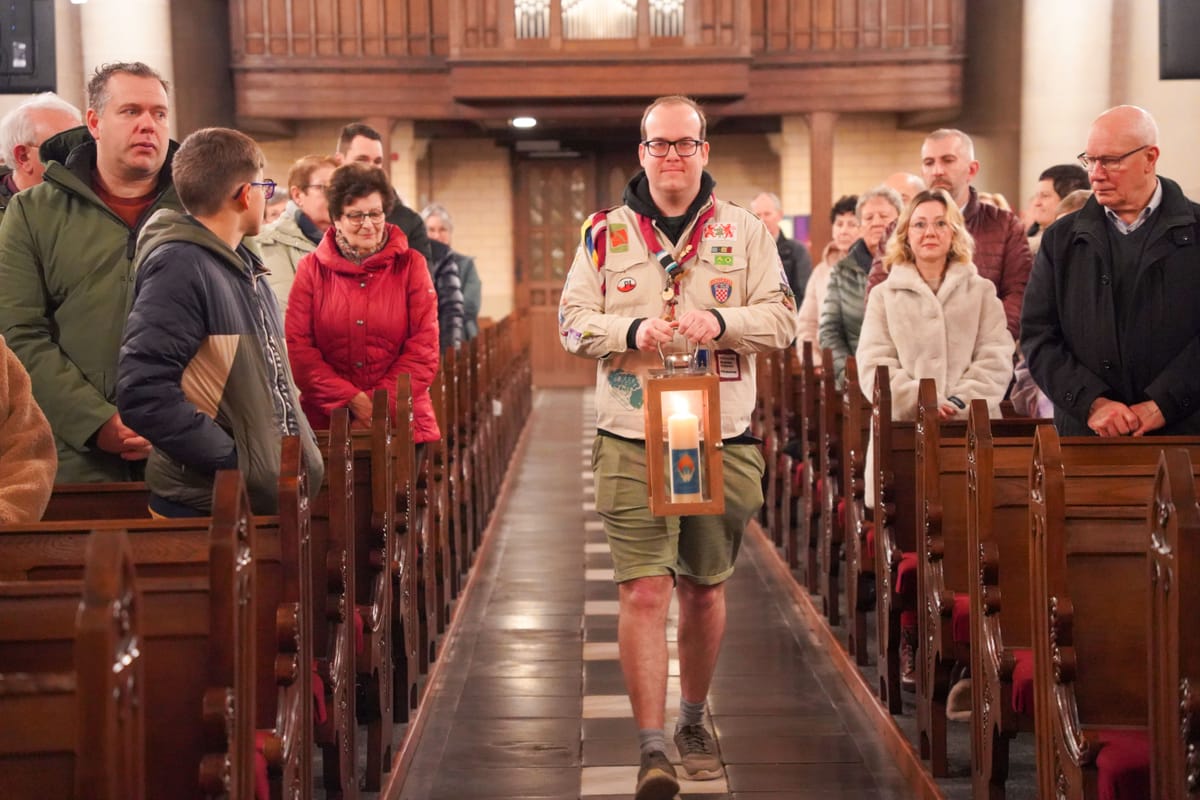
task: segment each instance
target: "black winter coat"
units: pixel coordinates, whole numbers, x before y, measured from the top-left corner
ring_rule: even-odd
[[[430,240],[434,260],[428,261],[438,300],[439,350],[443,351],[451,347],[458,347],[464,340],[464,300],[459,270],[454,251],[440,241]]]
[[[1153,399],[1166,419],[1158,435],[1200,435],[1200,206],[1187,199],[1177,183],[1159,176],[1164,191],[1160,207],[1145,224],[1151,226],[1132,286],[1133,296],[1124,300],[1135,308],[1128,329],[1120,330],[1112,292],[1116,282],[1104,208],[1092,197],[1081,210],[1051,225],[1046,231],[1026,289],[1021,320],[1022,348],[1035,381],[1055,405],[1055,423],[1060,435],[1090,435],[1086,420],[1093,401],[1102,396],[1130,405]]]

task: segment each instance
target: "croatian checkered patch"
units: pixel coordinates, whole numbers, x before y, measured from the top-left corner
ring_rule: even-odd
[[[732,292],[732,280],[725,278],[717,278],[710,281],[710,288],[712,295],[717,303],[724,304],[729,300]]]

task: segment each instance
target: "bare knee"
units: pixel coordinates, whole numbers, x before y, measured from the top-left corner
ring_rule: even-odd
[[[665,615],[670,602],[672,580],[670,576],[651,576],[653,577],[636,578],[619,584],[619,597],[622,611],[642,615]]]
[[[703,585],[695,583],[685,578],[680,578],[677,588],[681,606],[686,606],[689,611],[702,614],[719,606],[724,601],[724,583],[713,585]]]

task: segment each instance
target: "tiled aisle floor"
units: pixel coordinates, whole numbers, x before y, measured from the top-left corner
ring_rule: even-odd
[[[440,657],[446,662],[427,700],[431,714],[404,785],[402,797],[413,800],[532,798],[631,798],[638,762],[636,733],[616,656],[616,589],[604,537],[595,514],[590,459],[595,420],[590,391],[539,390],[523,457],[513,463],[511,494],[492,542],[477,567],[476,585],[463,609],[460,633]],[[728,591],[728,631],[710,695],[710,720],[727,770],[721,780],[682,783],[682,798],[769,800],[823,798],[908,798],[910,793],[810,631],[811,626],[762,564],[774,556],[758,537],[749,536]],[[678,709],[678,677],[668,684],[668,727]]]

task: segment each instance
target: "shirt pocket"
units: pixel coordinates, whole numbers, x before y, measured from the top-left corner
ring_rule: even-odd
[[[652,263],[632,253],[608,253],[602,270],[605,296],[605,313],[626,314],[634,316],[652,313],[656,302],[662,304],[662,292],[666,284],[665,272],[656,262]]]
[[[734,307],[746,305],[748,294],[748,261],[744,253],[732,252],[711,252],[715,247],[705,243],[693,267],[694,275],[687,293],[690,304],[700,308],[713,308]]]

